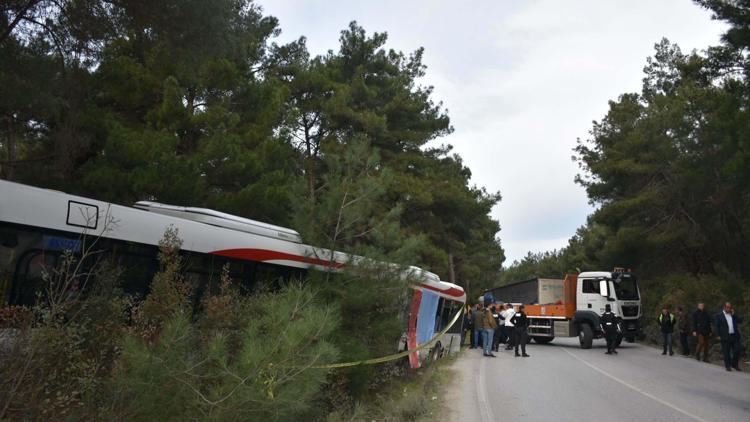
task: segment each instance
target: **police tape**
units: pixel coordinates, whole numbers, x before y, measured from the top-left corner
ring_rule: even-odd
[[[394,354],[381,357],[364,360],[320,365],[314,365],[310,368],[321,369],[332,369],[350,367],[383,363],[405,357],[412,353],[414,353],[431,346],[435,343],[453,327],[463,312],[463,308],[457,311],[447,327],[438,333],[431,339],[427,342],[423,343],[412,349]]]

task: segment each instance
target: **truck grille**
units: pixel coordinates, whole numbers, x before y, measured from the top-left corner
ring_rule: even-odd
[[[633,306],[622,306],[622,312],[624,317],[635,317],[638,315],[639,311],[639,306],[635,305],[631,305]]]

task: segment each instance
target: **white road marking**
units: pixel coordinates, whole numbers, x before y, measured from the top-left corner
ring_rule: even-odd
[[[690,413],[649,393],[632,385],[631,384],[612,375],[579,357],[565,348],[563,348],[564,351],[579,361],[592,369],[613,380],[627,387],[672,409],[694,420],[701,422],[708,422],[708,421]]]
[[[485,365],[486,360],[484,355],[481,357],[480,362],[479,374],[476,378],[476,384],[479,406],[480,404],[481,418],[483,421],[492,422],[496,421],[487,400],[485,385],[485,374],[486,370]]]

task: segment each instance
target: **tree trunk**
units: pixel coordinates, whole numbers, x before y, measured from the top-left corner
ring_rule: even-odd
[[[7,140],[8,154],[7,152],[8,163],[3,170],[0,174],[4,173],[5,179],[10,181],[14,180],[14,163],[17,159],[16,154],[16,141],[14,132],[13,121],[13,116],[8,114],[7,121]]]
[[[450,251],[448,255],[449,273],[449,281],[454,284],[458,284],[456,282],[455,270],[453,254]]]

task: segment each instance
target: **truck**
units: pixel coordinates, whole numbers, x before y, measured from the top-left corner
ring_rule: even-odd
[[[623,268],[616,268],[612,271],[592,271],[566,275],[564,279],[542,278],[535,278],[490,289],[485,292],[493,296],[495,301],[517,305],[524,304],[526,313],[529,319],[529,338],[540,344],[550,343],[555,337],[578,337],[581,348],[588,349],[592,347],[593,340],[604,336],[599,321],[600,315],[605,312],[605,304],[610,304],[612,312],[621,318],[621,328],[617,341],[618,346],[623,339],[629,342],[634,342],[641,329],[640,319],[642,315],[640,294],[637,278],[631,271]]]

